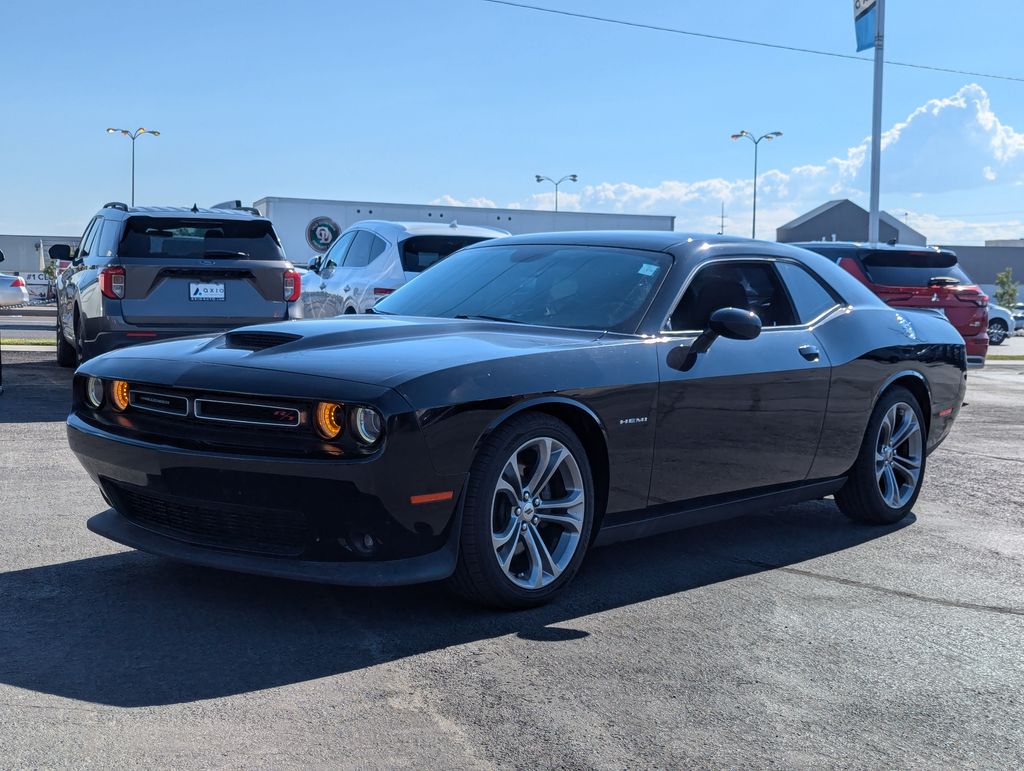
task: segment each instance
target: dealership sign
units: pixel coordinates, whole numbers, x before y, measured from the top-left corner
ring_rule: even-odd
[[[313,249],[321,253],[326,252],[341,232],[338,224],[328,217],[316,217],[307,225],[306,235],[307,241]]]

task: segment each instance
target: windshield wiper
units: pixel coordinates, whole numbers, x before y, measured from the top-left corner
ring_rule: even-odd
[[[527,322],[495,316],[485,315],[472,315],[460,314],[453,317],[457,319],[474,320],[485,320],[517,324],[523,324]]]
[[[379,310],[371,306],[366,312],[370,314],[383,315],[395,315],[394,313],[385,311]]]

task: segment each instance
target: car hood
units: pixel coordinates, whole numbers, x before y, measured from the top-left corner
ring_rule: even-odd
[[[132,346],[99,357],[111,363],[111,359],[187,360],[190,365],[221,365],[318,376],[392,388],[426,374],[458,366],[591,344],[605,334],[597,331],[581,331],[487,321],[370,315],[352,315],[320,320],[300,320],[243,327],[221,335],[188,338]]]

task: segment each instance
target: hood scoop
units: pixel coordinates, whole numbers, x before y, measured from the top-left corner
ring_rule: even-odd
[[[232,349],[239,349],[256,351],[263,350],[301,339],[301,335],[274,332],[252,331],[242,331],[227,333],[225,347]]]

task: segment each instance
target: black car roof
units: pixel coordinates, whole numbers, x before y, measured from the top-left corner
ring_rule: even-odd
[[[553,245],[558,244],[643,249],[655,251],[666,251],[676,245],[690,243],[707,243],[711,244],[747,242],[751,240],[738,237],[670,231],[644,231],[615,230],[611,231],[578,231],[535,233],[504,237],[476,245],[471,248],[482,248],[521,244]]]

